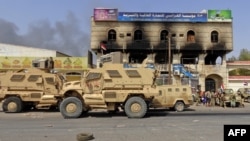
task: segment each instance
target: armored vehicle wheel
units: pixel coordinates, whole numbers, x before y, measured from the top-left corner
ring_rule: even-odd
[[[126,115],[130,118],[140,118],[144,117],[146,113],[148,108],[147,109],[147,105],[146,103],[142,98],[138,97],[132,97],[128,99],[125,104],[125,107],[124,107]]]
[[[185,106],[183,102],[179,101],[175,103],[174,110],[178,112],[180,112],[184,111]]]
[[[83,109],[82,103],[81,100],[75,97],[69,97],[65,99],[61,102],[60,107],[60,111],[61,113],[64,118],[77,118],[81,116]]]
[[[16,97],[9,97],[5,99],[2,105],[2,108],[4,112],[9,113],[17,113],[22,111],[23,109],[23,104],[20,98]]]

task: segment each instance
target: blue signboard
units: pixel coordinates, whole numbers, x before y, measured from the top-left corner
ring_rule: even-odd
[[[118,21],[122,21],[126,22],[131,21],[140,21],[157,22],[207,22],[207,13],[161,13],[143,12],[118,12]]]

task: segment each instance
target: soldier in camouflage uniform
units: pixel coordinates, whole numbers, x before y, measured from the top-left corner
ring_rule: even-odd
[[[225,93],[223,92],[222,92],[219,97],[220,101],[220,106],[225,108],[225,105],[226,107],[224,100],[225,102],[224,97]]]
[[[211,92],[211,100],[210,104],[211,106],[215,106],[216,100],[216,94],[213,89]]]

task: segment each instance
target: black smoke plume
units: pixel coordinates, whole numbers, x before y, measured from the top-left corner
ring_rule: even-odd
[[[52,24],[47,20],[41,20],[30,24],[27,33],[23,34],[22,35],[18,34],[19,29],[15,23],[10,22],[0,18],[0,43],[3,43],[30,47],[48,49],[53,50],[73,56],[86,56],[88,51],[90,48],[90,38],[88,34],[82,30],[80,24],[81,24],[79,19],[77,19],[73,13],[69,12],[64,21],[58,21]],[[91,27],[85,27],[88,29]]]

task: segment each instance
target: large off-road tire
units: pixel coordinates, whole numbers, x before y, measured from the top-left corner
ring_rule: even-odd
[[[17,113],[22,112],[23,108],[23,104],[22,100],[18,97],[9,97],[5,99],[2,105],[2,108],[4,112],[9,113]]]
[[[175,111],[180,112],[184,111],[185,107],[185,104],[183,102],[179,101],[175,103],[174,108]]]
[[[77,137],[77,141],[86,141],[94,139],[94,138],[93,134],[89,133],[81,133],[77,134],[77,135],[76,139]]]
[[[144,117],[147,112],[147,105],[145,101],[145,100],[140,97],[132,97],[130,98],[126,101],[124,109],[126,114],[129,118],[140,118]]]
[[[77,118],[81,116],[83,110],[83,106],[81,100],[75,97],[69,97],[65,99],[61,102],[60,107],[60,111],[63,117],[66,118]]]

